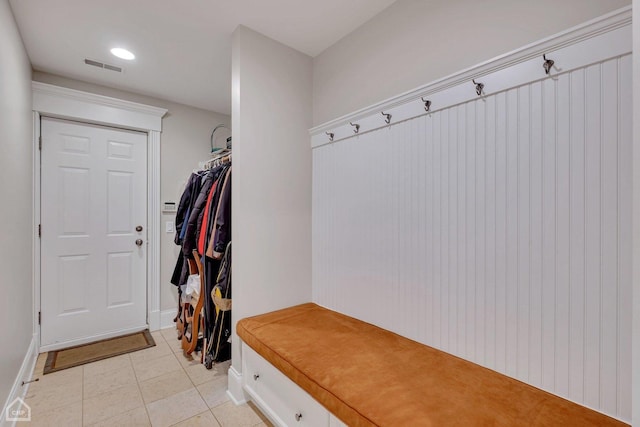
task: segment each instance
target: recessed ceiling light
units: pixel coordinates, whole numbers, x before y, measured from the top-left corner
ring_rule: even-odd
[[[119,58],[127,60],[131,60],[135,59],[135,55],[131,52],[125,49],[121,48],[113,48],[112,50],[111,48],[111,53],[115,56]]]

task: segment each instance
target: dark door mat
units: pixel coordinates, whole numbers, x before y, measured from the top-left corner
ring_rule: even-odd
[[[156,345],[148,329],[144,331],[72,347],[65,349],[48,352],[43,374],[47,374],[69,368],[124,354],[148,348]]]

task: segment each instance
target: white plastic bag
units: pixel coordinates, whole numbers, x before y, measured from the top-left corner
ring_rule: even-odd
[[[195,294],[196,295],[198,295],[200,290],[200,278],[198,274],[193,274],[188,277],[188,279],[186,285],[186,289],[185,294],[190,297]]]
[[[185,283],[184,285],[180,285],[181,303],[189,303],[191,298],[190,296],[186,294],[187,285]]]

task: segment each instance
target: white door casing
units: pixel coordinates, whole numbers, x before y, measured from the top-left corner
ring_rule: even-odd
[[[147,302],[146,313],[149,330],[157,330],[160,326],[160,143],[163,116],[167,113],[166,109],[38,82],[32,82],[33,94],[34,128],[33,175],[34,181],[33,204],[34,208],[33,221],[34,228],[33,241],[33,283],[34,305],[33,310],[34,328],[33,332],[40,352],[52,350],[41,345],[39,318],[41,298],[41,243],[38,234],[38,227],[41,220],[40,209],[41,187],[39,139],[41,135],[40,122],[41,116],[48,116],[145,132],[147,136],[147,223],[146,243],[147,259]]]
[[[41,244],[42,275],[41,306],[42,317],[41,344],[50,348],[67,346],[85,341],[146,328],[146,194],[146,134],[138,132],[43,117],[42,126],[41,214],[43,230]]]

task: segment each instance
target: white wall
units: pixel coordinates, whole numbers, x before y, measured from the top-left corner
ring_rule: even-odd
[[[31,67],[7,0],[0,0],[0,197],[4,202],[0,207],[2,243],[0,247],[0,290],[3,296],[0,300],[0,311],[5,324],[0,330],[0,342],[2,346],[0,353],[0,403],[4,404],[15,381],[33,336],[32,258],[32,213],[32,122],[31,99]]]
[[[315,302],[479,364],[623,420],[631,419],[631,211],[632,142],[631,55],[624,55],[549,79],[535,82],[315,149],[313,155],[313,294]]]
[[[632,352],[633,356],[633,402],[633,426],[640,426],[640,305],[640,222],[639,218],[640,212],[640,54],[633,54],[633,99],[634,103],[633,114],[634,123],[633,134],[633,216],[633,249],[632,253],[633,273],[633,346]],[[640,52],[640,0],[633,0],[633,52]]]
[[[317,125],[404,92],[497,56],[629,4],[631,0],[483,0],[399,0],[356,30],[314,58],[313,99],[313,124]]]
[[[178,201],[187,178],[200,162],[210,158],[210,136],[214,127],[219,124],[231,125],[229,116],[168,101],[88,83],[36,71],[33,75],[33,80],[41,82],[102,95],[169,109],[163,120],[161,140],[161,201]],[[177,309],[177,291],[170,281],[179,249],[173,242],[174,234],[164,233],[165,221],[174,221],[175,214],[163,214],[161,221],[161,282],[160,286],[161,310]]]
[[[245,317],[311,301],[311,154],[308,131],[311,125],[312,67],[311,58],[240,25],[234,32],[232,42],[232,112],[234,143],[232,180],[233,302],[233,324]],[[239,340],[236,336],[233,341],[233,366],[240,373],[241,367]]]

